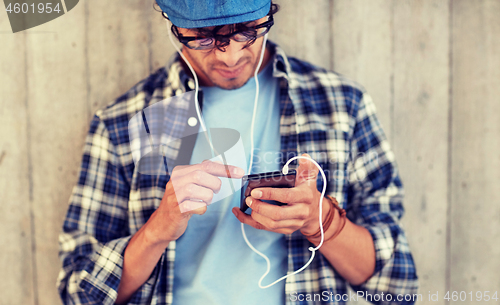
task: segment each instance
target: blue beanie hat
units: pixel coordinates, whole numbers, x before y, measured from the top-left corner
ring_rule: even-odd
[[[270,9],[271,0],[179,0],[156,0],[163,12],[165,12],[170,20],[175,26],[183,28],[194,28],[225,25],[251,21],[259,19],[267,15]]]

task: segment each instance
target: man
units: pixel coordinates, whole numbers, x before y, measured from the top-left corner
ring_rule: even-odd
[[[105,109],[98,111],[91,124],[85,147],[80,178],[73,192],[60,240],[63,265],[58,281],[59,291],[64,304],[278,304],[345,303],[347,283],[379,304],[411,304],[396,296],[416,293],[418,284],[413,260],[399,220],[403,213],[402,201],[403,191],[392,152],[376,117],[373,102],[360,86],[336,74],[287,56],[272,42],[264,43],[277,9],[269,0],[220,2],[186,0],[170,1],[162,0],[157,3],[173,25],[172,32],[183,45],[182,52],[185,60],[175,55],[168,65],[141,82]],[[248,172],[243,163],[227,165],[203,159],[202,136],[197,137],[188,165],[178,166],[170,173],[154,176],[141,174],[132,158],[127,124],[136,115],[151,105],[194,89],[193,80],[195,76],[199,78],[203,93],[203,120],[209,128],[230,128],[239,131],[246,153],[244,159],[250,163],[251,129],[256,140],[253,173],[280,170],[289,157],[307,153],[321,165],[327,176],[327,194],[333,196],[322,200],[324,235],[324,243],[310,265],[303,271],[263,290],[257,285],[266,265],[263,259],[246,246],[239,230],[240,222],[245,224],[248,238],[255,247],[270,257],[272,267],[262,284],[267,285],[305,265],[312,253],[307,249],[322,243],[318,218],[320,196],[318,170],[311,161],[300,159],[294,188],[285,189],[261,188],[254,190],[245,202],[253,211],[248,215],[239,210],[238,194],[211,204],[215,194],[220,191],[222,177],[240,178]],[[186,109],[170,101],[165,125],[167,134],[177,134],[188,127]],[[260,88],[255,127],[251,127],[256,83],[252,77],[259,64],[263,47],[264,51],[258,77]],[[283,201],[287,206],[275,206],[263,200]],[[279,155],[278,162],[265,157],[270,154]],[[347,220],[337,205],[337,201],[347,212]],[[194,76],[187,67],[192,64]]]

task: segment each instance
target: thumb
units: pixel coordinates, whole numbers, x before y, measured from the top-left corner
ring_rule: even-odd
[[[296,186],[308,181],[313,181],[315,184],[319,171],[319,170],[314,163],[307,159],[301,158],[299,160],[299,166],[297,169],[297,173],[296,180],[295,184]],[[313,159],[307,154],[302,154],[302,157],[307,157],[305,158]]]

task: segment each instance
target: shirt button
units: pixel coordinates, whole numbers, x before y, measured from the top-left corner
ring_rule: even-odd
[[[198,122],[198,120],[194,117],[190,117],[188,120],[188,125],[192,127],[196,126]]]

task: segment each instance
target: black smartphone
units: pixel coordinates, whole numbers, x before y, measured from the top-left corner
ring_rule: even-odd
[[[281,171],[278,171],[263,173],[247,175],[242,178],[242,186],[241,193],[240,210],[244,213],[248,208],[244,200],[250,195],[252,190],[256,188],[263,187],[286,188],[290,188],[295,186],[296,171],[291,169],[288,174],[284,175]],[[263,201],[281,206],[287,204],[278,201],[270,200],[263,200]]]

